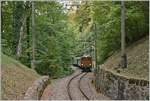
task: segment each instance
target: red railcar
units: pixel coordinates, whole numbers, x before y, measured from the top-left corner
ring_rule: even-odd
[[[81,56],[80,62],[80,66],[82,70],[86,72],[90,72],[92,67],[92,57],[88,56],[83,56],[82,58]]]

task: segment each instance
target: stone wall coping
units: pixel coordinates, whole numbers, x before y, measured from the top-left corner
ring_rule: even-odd
[[[33,83],[27,90],[24,97],[24,100],[39,100],[42,95],[43,92],[46,87],[49,83],[50,79],[49,80],[49,76],[43,76],[41,77],[33,82]]]
[[[130,77],[126,76],[121,74],[108,69],[104,68],[99,68],[108,72],[111,72],[112,74],[123,78],[126,79],[130,80],[131,79],[138,80],[142,80],[148,82],[150,81],[143,78]]]

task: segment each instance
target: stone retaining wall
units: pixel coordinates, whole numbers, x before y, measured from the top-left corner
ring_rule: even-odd
[[[97,81],[96,79],[95,81],[97,85],[96,87],[98,91],[106,95],[115,100],[115,99],[124,100],[145,100],[149,98],[149,81],[137,79],[131,78],[130,79],[119,75],[113,74],[112,72],[102,69],[100,69],[100,70],[96,77]]]
[[[43,92],[45,88],[49,83],[50,81],[48,76],[43,76],[37,80],[32,84],[34,85],[30,85],[32,86],[28,88],[25,94],[24,99],[25,100],[39,100],[42,95]]]

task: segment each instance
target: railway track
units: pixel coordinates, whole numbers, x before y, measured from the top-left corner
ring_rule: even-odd
[[[69,81],[67,85],[67,90],[69,97],[70,100],[73,100],[73,98],[71,94],[71,87],[70,86],[72,81],[74,80],[82,74],[83,74],[80,78],[79,78],[77,87],[80,91],[80,92],[84,97],[85,98],[87,99],[85,100],[90,100],[90,99],[85,93],[82,89],[81,86],[81,82],[85,75],[87,75],[87,73],[84,74],[82,72],[72,77]]]

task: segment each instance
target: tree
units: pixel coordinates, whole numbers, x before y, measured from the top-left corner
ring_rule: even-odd
[[[31,2],[27,1],[26,4],[25,8],[26,8],[27,15],[26,20],[26,27],[27,39],[26,37],[27,47],[26,48],[28,49],[27,54],[27,62],[30,62],[26,65],[29,67],[31,67],[31,61],[30,63],[31,59],[31,54],[30,50],[31,44],[30,45],[31,39],[30,37],[31,33],[30,35],[30,30],[31,24],[30,26],[31,13],[31,9],[32,11],[31,6]]]
[[[17,1],[19,2],[14,2],[13,5],[14,6],[13,11],[13,26],[12,24],[13,28],[13,33],[12,31],[13,38],[12,36],[13,43],[12,41],[13,54],[17,56],[18,53],[19,53],[20,56],[20,52],[18,52],[17,53],[17,49],[18,47],[18,51],[20,51],[20,46],[18,46],[19,44],[19,39],[20,33],[22,35],[23,26],[22,28],[23,24],[23,19],[21,19],[25,16],[23,15],[24,9],[24,3],[21,1]]]
[[[120,37],[121,39],[121,24],[120,26],[121,22],[120,16],[121,12],[120,3],[122,2],[118,2],[116,1],[115,3],[111,2],[106,2],[100,1],[102,2],[97,1],[93,1],[93,10],[94,14],[93,18],[97,23],[97,42],[98,47],[97,51],[98,55],[98,59],[97,59],[99,64],[103,64],[107,58],[113,54],[116,50],[120,50],[121,42]],[[148,19],[148,14],[147,16],[148,11],[147,6],[148,8],[148,2],[142,2],[136,1],[138,2],[126,2],[126,13],[125,22],[126,22],[125,26],[126,34],[125,38],[126,42],[126,46],[127,46],[145,36],[148,35],[148,22],[146,22]]]
[[[35,15],[33,14],[35,14],[34,1],[32,3],[32,66],[31,66],[34,70],[35,66]]]
[[[69,13],[65,12],[63,5],[56,1],[32,2],[28,1],[22,2],[24,1],[9,2],[11,1],[3,1],[2,4],[2,38],[2,52],[10,56],[15,57],[18,55],[19,61],[26,65],[36,69],[37,72],[43,75],[58,76],[70,73],[69,67],[71,62],[71,57],[76,56],[82,55],[87,51],[92,52],[87,49],[90,45],[86,44],[84,50],[83,48],[84,44],[80,40],[90,41],[94,34],[95,34],[92,30],[92,26],[94,21],[96,23],[96,27],[97,39],[96,43],[97,49],[97,64],[103,64],[109,56],[111,56],[116,50],[120,50],[121,42],[120,37],[121,39],[121,21],[120,17],[121,11],[120,1],[113,2],[101,1],[91,1],[87,2],[83,1],[76,11],[73,14],[70,10]],[[125,30],[126,46],[147,35],[148,35],[149,28],[148,30],[149,25],[148,20],[149,20],[148,13],[149,15],[148,2],[146,1],[142,2],[137,1],[135,2],[126,2],[126,9]],[[35,65],[35,58],[36,60],[36,68]],[[36,29],[35,26],[35,20],[36,22]],[[54,72],[57,71],[57,73]]]
[[[25,14],[22,19],[22,23],[19,34],[19,41],[17,47],[17,51],[16,56],[18,60],[21,56],[22,50],[22,40],[24,32],[24,28],[26,20],[26,14]]]
[[[127,68],[127,58],[125,50],[125,2],[123,1],[121,1],[121,60],[122,58],[121,63],[122,68]]]

